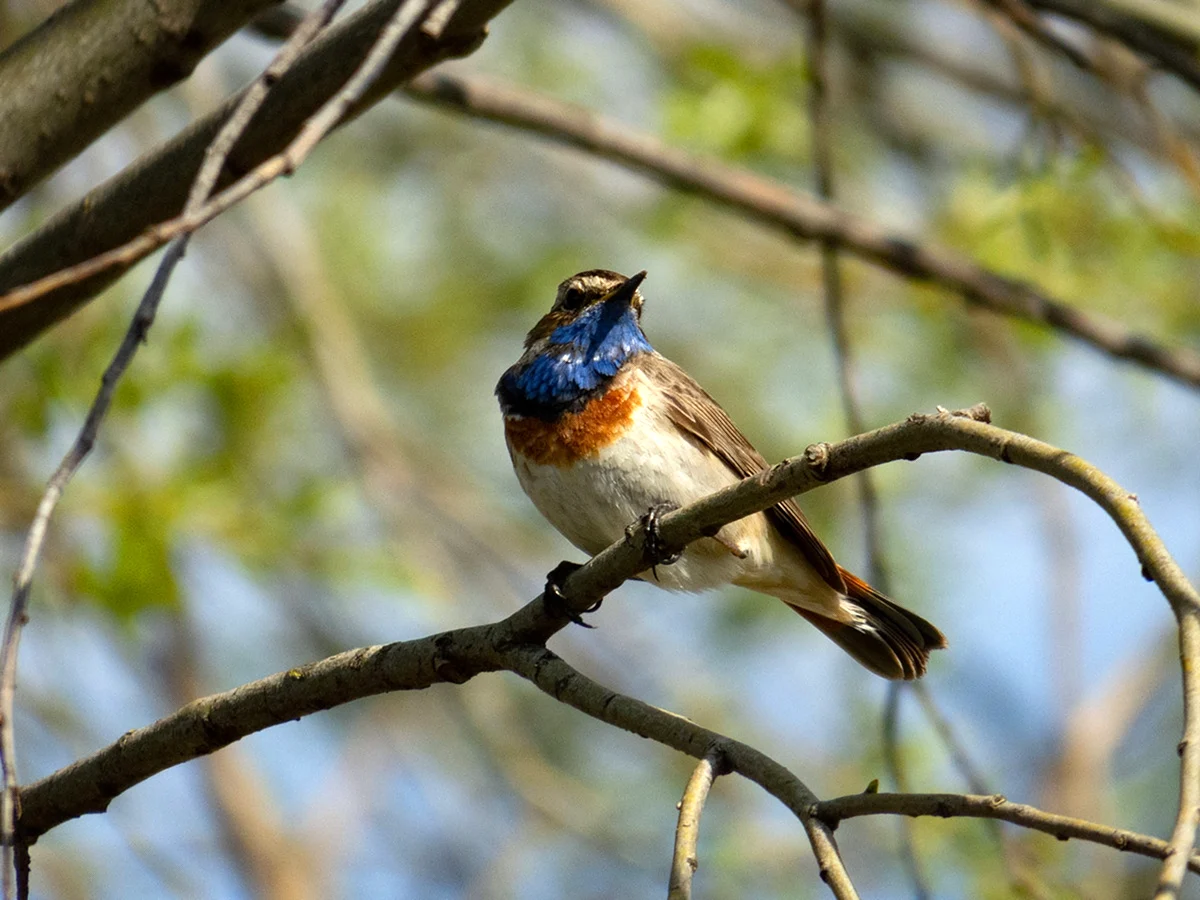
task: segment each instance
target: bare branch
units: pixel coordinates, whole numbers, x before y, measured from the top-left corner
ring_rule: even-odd
[[[122,341],[102,377],[101,386],[77,438],[51,478],[31,524],[14,581],[14,588],[0,651],[0,772],[3,778],[3,793],[0,799],[0,843],[5,849],[2,880],[4,898],[12,896],[12,852],[18,801],[13,712],[20,633],[28,620],[27,610],[29,594],[51,516],[65,488],[94,445],[116,389],[117,384],[146,337],[175,266],[183,256],[189,239],[186,232],[170,246],[138,307]],[[245,93],[210,145],[185,206],[185,215],[202,206],[213,188],[231,150],[265,100],[270,89],[294,63],[299,54],[332,17],[345,0],[329,0],[307,16],[267,68]]]
[[[1195,842],[1200,816],[1200,677],[1196,674],[1200,666],[1200,611],[1190,604],[1181,611],[1176,610],[1179,621],[1180,659],[1184,674],[1184,694],[1183,703],[1184,735],[1178,746],[1181,764],[1178,811],[1154,900],[1173,900],[1178,897]]]
[[[1166,841],[1126,830],[1044,811],[1032,806],[1010,802],[1000,795],[910,794],[875,793],[850,795],[819,802],[815,814],[834,828],[842,821],[861,816],[887,814],[913,817],[926,816],[945,818],[969,817],[1003,821],[1048,834],[1060,840],[1079,839],[1124,851],[1159,859],[1167,858],[1168,846]],[[1200,874],[1200,855],[1185,856],[1186,867]]]
[[[1080,22],[1142,54],[1158,67],[1175,75],[1196,89],[1200,89],[1200,61],[1197,57],[1200,41],[1195,17],[1180,10],[1181,14],[1188,17],[1186,32],[1175,28],[1164,30],[1162,21],[1153,23],[1117,8],[1118,3],[1092,0],[1025,0],[1029,5]]]
[[[690,900],[692,879],[698,867],[698,843],[700,816],[715,778],[725,773],[723,756],[719,746],[714,746],[698,762],[685,788],[680,804],[668,890],[668,900]]]
[[[582,611],[626,579],[647,567],[642,526],[573,573],[564,583],[565,608],[548,609],[541,596],[502,621],[390,645],[354,650],[192,703],[154,724],[129,733],[115,743],[24,789],[18,837],[28,842],[71,817],[104,810],[114,797],[159,771],[210,752],[261,729],[383,691],[421,689],[439,682],[461,683],[482,672],[509,669],[535,682],[541,689],[591,715],[700,758],[719,742],[732,769],[760,783],[800,815],[826,876],[840,896],[854,896],[828,829],[809,813],[811,792],[792,775],[755,751],[685,720],[596,686],[545,649],[543,643],[569,622],[569,611]],[[981,406],[956,414],[916,415],[903,422],[833,444],[814,444],[799,458],[789,460],[681,510],[662,516],[658,535],[668,551],[708,534],[716,527],[833,480],[882,463],[954,448],[1043,472],[1085,493],[1111,516],[1183,622],[1181,644],[1185,667],[1185,711],[1184,774],[1196,765],[1195,717],[1200,634],[1196,621],[1200,598],[1153,530],[1131,494],[1078,457],[1034,439],[986,424],[987,409]],[[1169,846],[1184,846],[1189,835],[1182,825]]]
[[[25,193],[31,186],[71,158],[151,96],[187,77],[200,59],[276,0],[125,0],[103,3],[74,0],[57,11],[37,28],[0,53],[0,199],[1,211]]]
[[[810,121],[810,151],[815,178],[815,194],[822,201],[831,205],[835,199],[833,115],[830,100],[827,8],[824,0],[808,0],[803,6],[807,15],[807,46],[809,78],[808,105]],[[837,241],[827,237],[820,240],[819,247],[825,319],[831,342],[843,414],[849,433],[860,433],[864,427],[846,322],[844,287]],[[890,593],[883,553],[879,503],[871,470],[864,470],[855,477],[866,549],[868,580],[885,594]],[[883,731],[884,756],[896,790],[905,790],[895,738],[894,719],[902,684],[890,683],[888,689]],[[912,823],[902,819],[899,830],[902,858],[918,900],[925,900],[931,895],[917,855]]]
[[[996,273],[945,247],[891,233],[875,223],[811,198],[749,171],[688,154],[582,108],[485,79],[440,73],[415,79],[406,89],[408,95],[473,116],[526,130],[620,163],[676,189],[694,193],[742,212],[750,218],[804,240],[830,240],[849,251],[907,277],[930,282],[957,292],[969,303],[1006,316],[1050,327],[1114,358],[1131,361],[1194,387],[1200,387],[1200,353],[1182,347],[1172,348],[1108,318],[1086,312],[1053,297],[1024,282]]]
[[[1008,18],[1015,27],[1034,41],[1061,55],[1082,71],[1092,71],[1094,67],[1092,61],[1085,52],[1060,36],[1022,0],[988,0],[989,5]]]
[[[0,296],[0,313],[25,306],[55,291],[70,288],[113,269],[125,270],[168,242],[188,235],[280,176],[292,174],[325,135],[340,122],[378,76],[381,69],[422,10],[424,5],[406,0],[382,31],[363,62],[343,87],[310,118],[282,152],[269,158],[207,203],[186,203],[180,217],[159,224],[120,246]]]
[[[0,293],[30,283],[128,242],[153,225],[180,214],[204,151],[237,102],[236,97],[92,192],[0,255]],[[348,79],[398,5],[400,0],[374,0],[333,28],[304,53],[295,67],[274,87],[266,104],[232,153],[218,188],[282,150],[308,118]],[[416,73],[444,59],[467,54],[480,45],[485,25],[512,0],[462,0],[439,33],[415,35],[402,43],[374,85],[347,116],[354,117]],[[65,286],[40,299],[0,313],[0,360],[11,354],[100,292],[126,270],[120,264],[80,283]]]
[[[802,822],[819,866],[820,876],[839,900],[849,900],[858,896],[844,867],[830,828],[813,814],[817,799],[808,787],[794,774],[774,760],[752,747],[702,727],[683,717],[609,690],[576,670],[543,646],[517,645],[506,652],[506,668],[529,680],[545,693],[595,718],[700,759],[717,748],[728,771],[738,773],[758,784],[786,805]]]

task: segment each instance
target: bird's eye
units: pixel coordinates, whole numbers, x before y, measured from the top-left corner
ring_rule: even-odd
[[[579,287],[571,286],[564,293],[562,301],[562,307],[567,310],[572,311],[580,309],[584,305],[585,297],[584,293]]]

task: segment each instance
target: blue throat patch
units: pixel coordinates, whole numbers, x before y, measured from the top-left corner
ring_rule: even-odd
[[[552,418],[582,405],[593,393],[604,386],[618,373],[625,362],[639,353],[654,351],[638,324],[635,312],[627,305],[600,303],[585,310],[572,322],[558,327],[551,335],[544,351],[529,363],[511,368],[502,377],[497,387],[497,393],[506,411],[545,418]]]

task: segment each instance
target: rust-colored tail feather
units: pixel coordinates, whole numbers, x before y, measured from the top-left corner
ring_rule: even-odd
[[[925,675],[929,651],[946,647],[945,636],[928,621],[896,604],[858,577],[839,566],[840,572],[847,586],[847,597],[859,620],[854,624],[841,623],[804,609],[792,607],[865,667],[885,678],[911,680]]]

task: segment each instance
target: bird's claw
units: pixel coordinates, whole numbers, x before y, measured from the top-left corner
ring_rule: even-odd
[[[594,627],[583,620],[582,615],[597,611],[602,603],[602,599],[597,601],[581,613],[576,612],[568,606],[567,599],[562,590],[562,586],[568,577],[580,568],[581,564],[563,560],[548,574],[544,590],[544,605],[549,613],[565,617],[573,623],[589,629]]]
[[[645,554],[651,561],[651,572],[656,581],[658,580],[657,565],[670,565],[678,561],[682,555],[682,551],[668,552],[663,545],[659,531],[659,523],[662,516],[679,508],[677,504],[667,502],[663,502],[652,506],[642,518],[641,522],[645,529],[645,541],[644,550]]]

